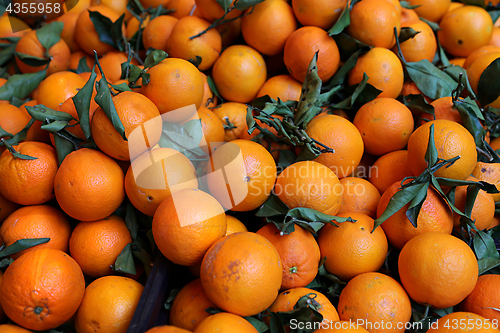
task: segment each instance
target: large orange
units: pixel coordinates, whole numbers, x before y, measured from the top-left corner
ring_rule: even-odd
[[[244,40],[250,46],[254,48],[262,54],[271,56],[276,55],[283,51],[286,42],[288,38],[297,28],[296,20],[291,6],[285,1],[270,0],[258,4],[254,7],[247,10],[246,15],[242,18],[241,25],[241,29]]]
[[[289,75],[283,74],[281,75],[277,75],[272,77],[267,80],[258,92],[257,97],[259,97],[267,95],[272,98],[276,100],[279,98],[283,101],[294,100],[298,101],[300,97],[302,89],[302,84]]]
[[[401,28],[400,22],[401,15],[396,7],[386,0],[365,0],[355,3],[350,12],[351,23],[348,27],[348,32],[351,37],[367,45],[389,49],[393,47],[396,43],[394,29],[396,28],[398,36]]]
[[[470,85],[474,92],[478,93],[478,86],[481,75],[490,64],[497,59],[500,58],[500,52],[491,52],[484,54],[479,57],[468,67],[467,72],[468,77]],[[500,107],[500,97],[488,105],[492,107],[496,108]]]
[[[427,333],[459,333],[463,332],[492,333],[498,333],[498,322],[493,322],[477,314],[469,312],[453,312],[442,317],[433,323]]]
[[[50,238],[49,242],[41,244],[11,255],[12,259],[16,259],[25,253],[40,248],[51,248],[67,252],[71,233],[71,226],[65,214],[60,210],[51,206],[46,205],[23,206],[7,217],[0,228],[0,237],[7,247],[11,245],[16,241],[23,239],[46,238]]]
[[[161,136],[162,122],[159,111],[155,104],[148,98],[140,93],[127,91],[117,95],[112,99],[119,118],[125,130],[125,136],[128,138],[125,141],[114,127],[111,121],[100,107],[96,109],[93,115],[91,126],[92,136],[94,141],[100,149],[108,155],[119,160],[130,160],[135,158],[150,148],[157,144]]]
[[[318,52],[317,69],[319,77],[323,81],[328,81],[336,72],[339,67],[340,61],[340,56],[338,47],[334,39],[328,35],[326,31],[320,28],[313,26],[308,26],[297,29],[290,35],[286,42],[284,50],[284,62],[290,74],[298,81],[303,82],[306,76],[308,67],[316,52]]]
[[[380,156],[390,152],[405,148],[412,132],[414,127],[414,122],[412,113],[404,104],[392,98],[385,98],[381,97],[374,100],[363,105],[357,112],[354,118],[353,123],[358,129],[362,136],[364,144],[365,151],[373,155]]]
[[[375,218],[377,208],[381,195],[376,187],[367,180],[362,178],[354,177],[341,178],[340,183],[342,186],[342,196],[338,213],[347,213],[351,212],[356,213],[361,213],[370,216],[371,218]]]
[[[500,295],[498,285],[500,282],[500,276],[495,274],[486,274],[478,277],[477,283],[471,293],[460,303],[459,308],[461,310],[475,313],[491,320],[500,320],[500,313],[494,308],[497,308],[500,300]]]
[[[331,302],[326,296],[319,292],[308,288],[293,288],[279,294],[277,298],[269,308],[269,311],[274,312],[285,312],[292,311],[297,303],[302,297],[306,297],[311,308],[315,308],[323,316],[323,320],[327,322],[333,321],[334,322],[339,320],[339,315],[333,304]]]
[[[426,58],[430,62],[432,62],[435,56],[437,49],[437,41],[434,33],[431,27],[425,22],[421,20],[402,24],[402,27],[408,27],[419,33],[415,36],[407,40],[400,44],[401,51],[404,57],[407,62],[417,62]],[[397,47],[393,46],[393,51],[397,52]]]
[[[243,333],[258,333],[257,329],[248,321],[240,316],[230,313],[221,312],[209,317],[205,319],[194,329],[193,333],[230,333],[234,332]]]
[[[298,207],[304,207],[314,209],[323,213],[331,215],[336,215],[340,207],[340,202],[342,195],[342,187],[335,173],[323,164],[312,161],[300,161],[289,166],[278,176],[274,192],[290,209]]]
[[[334,150],[334,153],[323,153],[314,160],[330,168],[340,179],[349,176],[359,164],[364,151],[364,146],[362,137],[358,130],[351,122],[340,116],[332,115],[328,115],[316,118],[309,122],[307,128],[306,132],[308,136]]]
[[[401,285],[394,279],[386,275],[374,272],[360,274],[350,280],[341,292],[338,305],[340,319],[344,321],[352,321],[361,323],[361,325],[372,333],[393,332],[403,333],[405,330],[405,325],[411,318],[412,310],[410,299]],[[392,327],[392,329],[385,329],[388,327]]]
[[[486,46],[479,47],[468,56],[467,56],[465,61],[462,67],[467,70],[470,65],[481,56],[487,53],[494,52],[500,52],[500,48],[499,46],[489,45],[484,45]]]
[[[204,311],[210,307],[215,307],[214,303],[208,299],[202,287],[200,279],[196,279],[186,285],[177,293],[171,306],[169,315],[170,321],[169,321],[172,325],[191,331],[195,329],[202,320],[209,316],[209,312]]]
[[[314,280],[317,274],[320,261],[320,249],[313,235],[307,230],[297,225],[294,226],[294,231],[287,235],[281,233],[279,229],[272,223],[268,223],[257,231],[256,233],[268,239],[275,247],[279,254],[282,261],[283,278],[282,279],[281,289],[285,290],[292,288],[304,287]]]
[[[233,216],[229,215],[226,214],[227,227],[225,236],[238,232],[244,232],[248,231],[248,230],[245,225],[239,220]]]
[[[413,9],[418,15],[418,16],[430,21],[437,23],[439,23],[442,18],[446,14],[451,3],[451,0],[437,0],[439,1],[431,0],[412,0],[408,2],[413,6],[419,6]]]
[[[240,136],[249,130],[246,121],[247,109],[247,105],[240,103],[230,102],[226,102],[213,109],[213,111],[219,118],[222,122],[224,126],[225,132],[224,140],[228,142],[242,137]]]
[[[195,0],[169,0],[165,7],[168,11],[173,9],[175,11],[169,14],[173,16],[178,19],[182,18],[182,17],[190,15],[195,5]],[[148,1],[152,1],[150,0],[142,0],[142,2]],[[165,0],[162,1],[165,2]]]
[[[186,330],[172,325],[164,325],[160,326],[155,326],[145,332],[147,333],[193,333],[191,332]]]
[[[221,6],[216,0],[195,0],[196,7],[199,11],[202,17],[203,17],[211,22],[215,21],[215,20],[220,18],[224,15],[225,11]],[[226,15],[225,19],[229,19],[234,18],[241,15],[243,12],[237,9],[234,9]],[[229,5],[229,7],[233,6],[237,0],[232,0]]]
[[[145,49],[153,48],[159,50],[167,51],[167,42],[170,36],[170,34],[175,24],[177,23],[178,19],[173,16],[167,15],[160,15],[149,22],[142,32],[142,38]]]
[[[224,143],[225,139],[225,131],[224,126],[221,119],[213,112],[209,109],[203,106],[197,111],[197,116],[200,120],[202,128],[203,137],[199,145],[205,153],[210,154],[219,146]]]
[[[319,0],[312,1],[304,0],[292,0],[293,11],[298,21],[305,26],[317,26],[326,30],[330,29],[339,18],[346,4],[346,0],[335,0],[337,1]]]
[[[168,58],[148,70],[150,77],[150,82],[142,86],[141,92],[153,102],[158,108],[161,114],[187,106],[194,104],[197,110],[202,104],[204,92],[203,79],[198,69],[187,60],[175,58]],[[164,92],[169,90],[169,94]],[[178,119],[179,121],[186,119]]]
[[[0,302],[5,312],[10,319],[21,326],[33,330],[48,330],[58,327],[73,317],[80,305],[85,291],[85,282],[83,274],[77,263],[67,254],[59,250],[47,248],[41,248],[26,253],[13,262],[5,271],[0,288]]]
[[[196,16],[186,16],[177,21],[171,31],[170,36],[167,42],[167,52],[170,56],[187,60],[195,60],[196,56],[200,56],[202,60],[198,67],[202,71],[210,69],[218,58],[221,51],[222,45],[220,34],[216,29],[211,29],[202,35],[192,39],[190,38],[204,31],[210,26],[210,22]]]
[[[441,196],[433,189],[430,188],[427,191],[427,196],[421,208],[416,222],[418,227],[416,229],[407,218],[406,213],[409,207],[409,204],[406,205],[390,217],[381,225],[385,232],[390,244],[399,249],[400,249],[412,238],[425,232],[433,231],[447,234],[451,234],[453,227],[453,216],[450,208]],[[400,181],[397,181],[388,188],[383,194],[380,200],[377,210],[377,217],[380,217],[387,207],[391,199],[401,186]]]
[[[71,234],[69,241],[69,246],[70,254],[80,266],[84,274],[89,277],[94,278],[105,276],[113,273],[112,268],[118,256],[127,244],[131,243],[132,239],[129,231],[123,219],[114,215],[112,215],[104,219],[96,221],[84,222],[79,222]]]
[[[266,64],[261,54],[250,46],[242,45],[232,45],[225,49],[215,63],[212,70],[213,80],[221,96],[225,99],[234,102],[248,103],[254,99],[267,78],[267,69]]]
[[[47,52],[50,58],[49,66],[47,70],[47,75],[61,71],[66,71],[69,67],[70,53],[70,49],[63,39],[61,39],[48,50],[46,50],[39,41],[35,30],[33,30],[24,35],[18,42],[15,49],[16,52],[40,58],[46,58]],[[46,65],[38,66],[31,66],[21,61],[21,59],[16,56],[16,63],[22,73],[34,73],[45,69]]]
[[[127,62],[128,58],[127,54],[123,52],[117,51],[110,51],[103,55],[99,60],[101,67],[108,82],[115,82],[121,79],[122,71],[121,64]],[[100,71],[97,67],[96,72],[100,73]],[[134,60],[131,61],[134,63]]]
[[[396,98],[401,92],[403,87],[404,77],[403,68],[399,59],[393,52],[385,48],[379,47],[374,47],[364,54],[360,56],[354,68],[348,73],[348,84],[352,85],[360,83],[363,79],[363,75],[365,72],[368,77],[368,83],[372,85],[376,88],[382,91],[378,97],[383,97]],[[384,0],[378,0],[381,1],[387,2]]]
[[[38,91],[37,102],[51,109],[56,109],[69,98],[75,96],[81,88],[85,85],[86,81],[82,77],[75,73],[67,71],[62,71],[51,75],[50,75],[41,82],[38,87]]]
[[[70,64],[69,69],[72,70],[77,70],[79,62],[82,58],[85,58],[87,66],[88,66],[91,70],[94,66],[95,61],[94,58],[83,51],[76,51],[71,54],[70,59]]]
[[[398,261],[398,270],[402,285],[413,300],[422,305],[429,305],[436,308],[444,308],[455,306],[471,293],[478,279],[478,264],[474,252],[465,242],[451,235],[437,232],[426,232],[411,239],[401,250]],[[424,251],[427,255],[423,256]]]
[[[399,150],[384,155],[378,158],[373,164],[370,170],[369,181],[379,190],[380,194],[383,194],[387,188],[388,188],[397,181],[401,181],[408,176],[413,176],[407,162],[408,152],[407,150]]]
[[[184,189],[174,193],[162,201],[154,215],[152,228],[153,236],[158,247],[165,257],[177,264],[189,266],[200,262],[211,245],[220,238],[225,235],[227,226],[225,214],[223,209],[216,199],[204,192],[197,189]]]
[[[93,221],[105,218],[113,213],[120,205],[125,197],[123,172],[118,163],[100,151],[84,148],[68,154],[58,169],[54,182],[54,190],[56,198],[60,206],[69,216],[82,221]]]
[[[128,170],[125,177],[125,189],[128,197],[132,204],[140,211],[149,216],[153,216],[160,203],[168,196],[177,191],[185,188],[198,189],[198,183],[196,171],[191,162],[186,156],[173,149],[167,148],[157,148],[144,153],[134,160]]]
[[[500,163],[493,163],[477,162],[477,163],[472,172],[472,176],[476,178],[481,181],[485,181],[494,185],[495,185],[498,190],[500,190]],[[500,193],[492,194],[495,203],[500,201]]]
[[[17,107],[11,104],[3,103],[0,109],[0,127],[5,131],[13,135],[14,135],[21,131],[29,122],[31,118],[28,114],[24,112]],[[5,146],[1,145],[0,148],[0,154],[6,150]]]
[[[78,20],[79,13],[71,11],[57,18],[56,21],[63,22],[64,26],[61,35],[61,39],[65,41],[70,50],[71,54],[82,49],[80,47],[76,42],[75,37],[74,39],[75,33],[75,29],[77,18]]]
[[[321,257],[326,257],[325,267],[328,271],[344,281],[348,281],[359,274],[378,271],[382,266],[386,258],[388,249],[388,243],[384,231],[378,228],[372,233],[374,223],[373,219],[366,215],[359,213],[350,212],[337,215],[341,217],[351,217],[355,222],[334,223],[337,225],[326,224],[319,232],[318,237],[318,242],[321,252]]]
[[[19,326],[12,324],[1,324],[0,326],[0,330],[4,333],[32,333],[32,331],[27,330]]]
[[[242,316],[249,316],[254,315],[268,308],[274,301],[281,286],[282,278],[282,264],[277,250],[265,237],[249,232],[239,232],[221,238],[211,246],[202,261],[200,276],[203,288],[208,297],[212,301],[221,309]]]
[[[95,280],[87,286],[83,299],[74,319],[76,331],[80,333],[95,333],[97,329],[106,332],[126,333],[144,289],[142,285],[133,279],[117,276],[106,276]]]
[[[437,35],[441,44],[446,51],[455,56],[462,57],[466,57],[478,48],[486,45],[490,42],[493,30],[493,22],[491,17],[487,11],[480,6],[467,5],[458,8],[446,13],[439,24],[440,28]]]
[[[427,168],[427,163],[425,157],[429,140],[430,126],[434,124],[434,140],[436,148],[438,152],[438,158],[445,159],[460,157],[453,165],[441,168],[434,173],[435,176],[461,180],[466,179],[471,173],[476,165],[477,156],[476,149],[476,145],[473,137],[467,129],[454,121],[440,119],[428,122],[417,128],[412,134],[408,142],[408,163],[415,177],[419,175]]]
[[[0,179],[0,194],[10,201],[23,205],[32,205],[44,203],[48,201],[54,197],[54,180],[58,167],[57,155],[55,149],[49,145],[44,143],[32,141],[26,141],[12,147],[19,153],[37,158],[27,160],[14,157],[10,151],[4,151],[0,157],[0,172],[2,176]]]
[[[276,164],[271,154],[263,146],[251,141],[238,139],[225,144],[218,148],[212,155],[208,169],[210,173],[207,176],[207,181],[208,187],[211,193],[224,207],[229,208],[234,211],[249,211],[255,209],[264,203],[269,196],[276,180]]]

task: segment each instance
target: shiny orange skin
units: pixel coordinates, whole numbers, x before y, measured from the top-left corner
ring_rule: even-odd
[[[338,305],[338,309],[340,320],[347,321],[351,321],[364,320],[363,326],[372,333],[395,332],[401,333],[405,331],[404,327],[399,329],[395,329],[398,323],[405,323],[409,321],[412,313],[412,309],[410,299],[404,289],[396,280],[386,275],[375,272],[361,274],[350,280],[341,292]],[[386,323],[380,329],[370,328],[369,324],[375,325],[382,322]],[[383,330],[389,325],[388,322],[392,323],[393,330]]]
[[[81,88],[85,85],[86,81],[80,76],[78,74],[67,71],[62,71],[48,76],[42,81],[38,87],[38,95],[36,99],[39,104],[42,104],[51,109],[55,109],[69,98],[75,96]]]
[[[202,72],[199,73],[203,75],[202,76],[204,84],[204,93],[203,100],[201,106],[209,109],[214,112],[215,112],[215,108],[214,110],[213,107],[217,106],[218,98],[215,94],[211,89],[208,83],[207,75]]]
[[[0,228],[0,239],[2,239],[6,246],[10,246],[16,241],[22,239],[50,238],[49,242],[37,245],[28,249],[16,253],[10,256],[15,259],[30,251],[41,248],[53,248],[64,252],[68,252],[69,239],[71,234],[71,226],[65,214],[60,210],[51,206],[45,205],[35,205],[31,206],[25,206],[18,209],[7,217]]]
[[[161,326],[156,326],[146,331],[146,333],[193,333],[191,332],[186,330],[175,326],[169,325],[163,325]]]
[[[381,156],[374,162],[370,171],[369,180],[379,191],[380,194],[383,194],[387,188],[388,188],[397,181],[401,181],[408,176],[412,176],[412,172],[409,168],[407,161],[408,154],[408,150],[399,150]]]
[[[225,133],[224,140],[228,142],[239,138],[243,135],[248,131],[248,127],[246,121],[247,105],[240,103],[231,102],[227,102],[220,105],[212,110],[219,118],[222,122],[224,126],[235,127],[225,129]]]
[[[209,21],[212,22],[220,18],[225,14],[224,10],[219,3],[215,0],[195,0],[196,7],[201,15],[203,17]],[[227,20],[241,15],[242,11],[235,9],[230,12],[225,18]],[[232,0],[229,6],[233,6],[236,0]]]
[[[296,16],[298,21],[304,26],[317,26],[326,30],[330,29],[339,18],[346,4],[346,0],[331,1],[319,0],[314,1],[302,0],[292,0],[291,2],[295,16]]]
[[[207,251],[214,242],[225,235],[227,227],[225,214],[221,205],[210,195],[197,189],[184,189],[176,192],[162,201],[154,214],[153,221],[152,230],[155,241],[163,255],[176,264],[188,266],[193,265],[200,262]],[[194,207],[198,209],[191,209]]]
[[[20,110],[20,109],[13,105],[5,103],[2,103],[0,110],[0,127],[9,133],[14,135],[21,131],[29,122],[31,117],[26,113]],[[1,145],[0,148],[0,154],[6,150],[5,146]]]
[[[176,10],[169,15],[171,15],[176,18],[179,19],[190,14],[193,9],[195,5],[195,0],[169,0],[165,7],[165,8],[170,10],[172,9]]]
[[[242,316],[250,316],[258,313],[269,307],[274,301],[281,286],[282,278],[282,262],[276,249],[265,237],[249,232],[239,232],[221,238],[210,247],[203,259],[201,267],[200,276],[203,288],[209,299],[215,303],[221,309]],[[220,276],[228,276],[221,280]]]
[[[248,231],[248,230],[244,224],[239,220],[233,216],[229,215],[226,214],[227,227],[225,236],[238,232],[244,232]]]
[[[59,250],[47,248],[42,248],[30,251],[20,257],[11,264],[5,272],[0,287],[0,302],[5,312],[10,319],[21,326],[33,330],[46,330],[55,328],[72,318],[81,303],[85,289],[85,282],[83,274],[77,263],[67,254]],[[19,279],[20,275],[24,278]]]
[[[381,196],[377,188],[366,179],[355,177],[347,177],[340,180],[343,190],[340,204],[339,213],[350,213],[348,212],[361,213],[370,216],[371,218],[375,218],[378,204]]]
[[[398,261],[398,269],[402,285],[413,300],[420,304],[429,305],[436,308],[445,308],[456,305],[472,292],[478,278],[478,264],[474,253],[466,243],[451,235],[434,232],[426,232],[411,239],[401,250]],[[421,256],[422,251],[427,252],[428,256]]]
[[[321,259],[319,246],[311,232],[297,225],[294,226],[294,231],[287,235],[281,233],[277,227],[273,223],[268,223],[257,231],[256,233],[268,239],[275,247],[279,254],[282,261],[283,276],[281,286],[282,291],[292,288],[304,287],[314,280],[317,274],[319,264]]]
[[[481,181],[485,181],[492,184],[496,186],[496,188],[500,190],[500,163],[492,163],[478,162],[472,172],[472,176],[476,178]],[[492,194],[495,203],[500,201],[500,193]]]
[[[19,326],[12,324],[1,324],[0,326],[0,330],[4,333],[32,333],[32,331],[30,331]]]
[[[22,154],[37,158],[32,160],[26,160],[15,158],[8,150],[4,151],[0,157],[0,172],[3,176],[0,179],[0,193],[7,199],[13,202],[23,205],[32,205],[45,203],[54,197],[54,178],[58,169],[58,161],[55,149],[49,145],[44,143],[32,141],[26,141],[12,147]]]
[[[447,13],[451,3],[451,0],[441,0],[437,1],[425,0],[412,0],[408,3],[413,6],[420,6],[413,9],[419,16],[430,21],[434,22],[439,23],[445,14]]]
[[[479,276],[477,282],[472,291],[459,305],[459,310],[475,313],[491,320],[500,320],[500,314],[495,309],[497,306],[500,295],[498,288],[498,284],[500,281],[500,276],[493,274],[486,274]]]
[[[99,60],[99,62],[103,70],[105,76],[108,82],[115,82],[121,79],[122,72],[121,67],[121,63],[127,62],[128,58],[127,54],[119,51],[110,51],[103,55]],[[95,71],[100,73],[99,68]],[[131,63],[134,63],[133,59]]]
[[[76,22],[78,18],[79,13],[71,11],[57,18],[56,21],[63,22],[64,26],[61,35],[61,39],[63,39],[66,43],[69,48],[71,53],[73,53],[81,50],[80,46],[77,43],[75,39],[75,32]]]
[[[240,316],[230,313],[226,313],[222,312],[211,316],[204,319],[192,333],[229,333],[233,332],[246,333],[258,333],[257,329],[248,321]]]
[[[489,65],[494,61],[500,57],[500,52],[491,52],[483,55],[478,58],[468,67],[467,72],[469,82],[473,91],[478,92],[478,85],[482,74]],[[496,108],[500,107],[500,97],[494,101],[487,105]]]
[[[430,62],[432,62],[435,56],[437,49],[437,41],[434,33],[431,27],[426,22],[419,20],[419,21],[403,24],[402,27],[409,27],[416,31],[420,31],[417,35],[407,40],[400,44],[401,51],[406,61],[411,62],[415,62],[426,59]],[[397,48],[395,45],[392,50],[397,53]]]
[[[458,312],[458,311],[446,315],[440,318],[427,332],[430,333],[457,333],[461,332],[494,333],[498,333],[498,325],[483,317],[474,313],[468,312]]]
[[[199,145],[205,153],[210,154],[219,146],[223,144],[225,140],[225,133],[224,126],[221,119],[212,111],[202,106],[198,111],[197,114],[201,122],[203,137]]]
[[[124,185],[124,174],[118,163],[103,153],[86,147],[68,154],[58,169],[54,182],[54,190],[57,201],[62,209],[70,216],[81,221],[92,221],[102,219],[112,214],[121,204],[125,196]]]
[[[279,98],[283,101],[294,100],[298,101],[300,97],[302,89],[302,84],[289,75],[283,74],[281,75],[277,75],[272,77],[267,80],[258,92],[257,97],[259,97],[267,95],[272,98],[276,100]]]
[[[434,118],[431,114],[423,113],[419,117],[430,120],[439,119],[444,119],[454,121],[460,124],[463,124],[463,122],[460,114],[456,108],[454,108],[454,104],[451,96],[446,96],[435,100],[430,103],[434,108]],[[421,123],[422,125],[425,121],[423,119]]]
[[[150,21],[146,27],[144,28],[142,38],[144,46],[146,50],[150,48],[161,50],[167,50],[167,42],[170,36],[170,34],[175,24],[177,23],[178,19],[173,16],[167,15],[161,15]]]
[[[71,234],[69,241],[69,248],[71,256],[75,259],[82,269],[83,273],[88,277],[95,278],[113,274],[112,268],[118,256],[127,244],[131,243],[132,239],[129,231],[123,219],[115,215],[111,215],[105,219],[87,222],[79,222]]]
[[[467,70],[470,65],[481,56],[487,53],[496,52],[500,52],[500,47],[498,46],[490,45],[486,45],[479,48],[474,51],[468,56],[466,58],[464,63],[462,67]]]

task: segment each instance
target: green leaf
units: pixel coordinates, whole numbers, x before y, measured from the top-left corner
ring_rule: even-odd
[[[406,216],[415,228],[417,228],[417,221],[420,210],[427,197],[427,191],[429,187],[429,182],[425,182],[415,186],[415,196],[411,201],[409,206],[406,212]]]
[[[7,147],[10,145],[14,145],[20,142],[26,138],[26,135],[28,131],[34,122],[35,121],[34,119],[30,119],[28,123],[22,130],[15,134],[9,133],[1,128],[1,125],[0,128],[0,137],[2,141],[0,144],[0,146],[4,145]]]
[[[226,13],[228,9],[231,6],[232,0],[216,0],[218,4],[222,7],[222,10],[223,8]]]
[[[392,197],[389,202],[389,203],[384,211],[381,216],[376,219],[374,225],[374,230],[379,226],[386,220],[398,211],[406,206],[409,202],[415,198],[421,189],[425,185],[421,184],[417,184],[415,185],[411,185],[402,189],[398,190]]]
[[[114,265],[113,270],[119,272],[123,272],[123,273],[135,275],[137,273],[136,270],[131,249],[132,243],[130,243],[126,245],[117,258]]]
[[[478,99],[481,104],[485,106],[491,103],[500,97],[500,57],[495,60],[485,69],[481,75],[478,83],[477,94]]]
[[[88,65],[86,59],[85,55],[84,57],[83,56],[79,61],[78,66],[76,72],[77,73],[91,72],[91,70]]]
[[[92,69],[90,78],[85,84],[81,90],[72,98],[79,118],[79,123],[82,130],[84,134],[86,139],[89,139],[91,135],[89,110],[95,82],[97,75],[94,69]]]
[[[130,64],[129,69],[129,76],[128,78],[129,82],[134,83],[141,77],[141,74],[144,74],[143,70],[139,67],[132,64]]]
[[[294,163],[295,163],[296,157],[295,153],[289,150],[278,150],[279,152],[279,157],[277,163],[277,167],[281,168],[285,168]]]
[[[411,95],[402,96],[402,100],[404,105],[408,107],[411,111],[418,114],[419,113],[425,113],[430,114],[434,117],[432,118],[435,119],[434,112],[434,108],[432,105],[428,104],[423,95],[419,94],[409,94]]]
[[[260,217],[266,217],[282,215],[286,215],[288,211],[288,207],[274,194],[271,194],[264,204],[263,204],[255,214],[255,216]]]
[[[188,59],[189,62],[193,64],[196,68],[198,68],[202,61],[202,57],[198,55],[197,56],[196,54],[195,59]]]
[[[46,69],[35,73],[19,74],[12,75],[4,85],[0,87],[0,100],[11,100],[12,98],[25,99],[32,91],[36,89],[40,83],[45,78],[46,74]]]
[[[125,218],[124,220],[127,227],[130,233],[132,239],[135,240],[137,237],[139,226],[137,222],[137,219],[135,207],[129,202],[127,202],[126,209]]]
[[[54,110],[47,107],[43,105],[36,105],[34,106],[26,106],[26,109],[30,116],[36,120],[44,122],[45,120],[54,121],[64,121],[68,122],[72,120],[76,120],[70,114],[63,112]]]
[[[271,312],[269,313],[270,319],[270,333],[286,333],[286,330],[280,317],[277,313]]]
[[[322,82],[318,74],[317,62],[319,50],[314,55],[310,62],[305,79],[303,83],[298,105],[294,118],[294,123],[298,126],[302,125],[305,128],[310,120],[314,118],[321,109],[315,104],[320,94]]]
[[[108,118],[112,123],[114,127],[124,140],[127,140],[124,127],[118,115],[112,99],[112,95],[107,81],[104,76],[99,80],[99,85],[95,100],[100,107],[101,107]]]
[[[495,243],[492,237],[488,234],[482,231],[477,231],[473,239],[473,248],[478,260],[479,271],[479,275],[480,275],[499,265],[500,265],[500,256],[496,248]]]
[[[170,310],[171,308],[172,303],[178,293],[179,293],[180,289],[179,288],[175,288],[170,291],[169,295],[164,304],[164,308],[167,310]]]
[[[363,78],[361,82],[348,88],[348,90],[355,89],[350,96],[342,101],[333,105],[332,108],[337,109],[337,108],[344,109],[351,109],[356,102],[363,104],[367,103],[372,100],[376,98],[382,91],[376,88],[368,83],[369,78],[366,73],[363,73]]]
[[[357,50],[351,55],[349,57],[347,61],[340,68],[335,74],[325,88],[330,89],[336,86],[343,84],[347,79],[348,74],[355,66],[360,55],[367,52],[370,48],[366,46],[365,48],[361,48]]]
[[[435,145],[434,136],[434,124],[431,124],[430,128],[429,129],[429,138],[427,148],[425,155],[425,161],[427,162],[428,166],[434,166],[438,161],[438,153],[437,149]]]
[[[483,139],[485,138],[486,132],[481,123],[480,119],[478,115],[483,119],[481,112],[476,103],[468,97],[464,99],[452,100],[455,107],[459,112],[463,122],[464,127],[471,133],[474,138],[476,144],[479,148],[483,148]]]
[[[121,83],[117,85],[111,84],[111,87],[117,91],[122,92],[127,91],[131,92],[132,90],[130,88],[127,84],[128,83]]]
[[[426,23],[431,27],[434,32],[438,32],[436,31],[440,30],[439,24],[425,19],[422,17],[420,17],[420,20],[424,21]]]
[[[413,28],[409,27],[402,27],[398,38],[400,43],[402,43],[409,39],[410,39],[414,37],[421,32],[419,31],[415,31]]]
[[[15,52],[16,44],[12,44],[4,48],[0,51],[0,66],[4,66],[13,60],[15,56]]]
[[[152,67],[158,64],[162,61],[167,58],[168,54],[165,51],[161,50],[156,50],[150,53],[149,53],[145,60],[144,64],[144,68],[147,69]]]
[[[38,29],[36,29],[36,34],[38,39],[47,52],[54,45],[61,40],[61,34],[65,23],[59,21],[55,21],[51,23],[46,25],[45,25]]]
[[[442,97],[451,96],[457,84],[453,78],[435,66],[426,59],[424,59],[417,62],[403,62],[406,69],[412,81],[414,81],[417,86],[422,92],[425,95],[433,99],[437,99]]]
[[[67,137],[65,138],[62,133],[58,132],[53,134],[53,138],[54,136],[55,147],[58,158],[59,166],[62,163],[66,156],[72,152],[76,149],[73,143]]]
[[[242,317],[253,325],[256,330],[260,333],[263,333],[269,330],[268,326],[265,323],[260,320],[256,319],[257,318],[246,316],[248,317]]]
[[[222,97],[221,97],[213,80],[210,76],[207,75],[207,82],[211,90],[218,98],[221,102],[223,101]]]
[[[422,5],[411,5],[410,2],[403,0],[401,1],[400,2],[401,6],[406,9],[414,9],[419,7]]]
[[[6,257],[16,253],[35,246],[41,244],[48,243],[50,240],[50,238],[39,238],[37,239],[20,239],[16,241],[12,244],[11,245],[4,248],[0,251],[0,257]]]
[[[470,83],[468,79],[467,72],[465,69],[460,66],[454,65],[450,65],[443,68],[443,71],[452,77],[456,82],[461,82],[459,83],[464,84],[467,89],[469,96],[473,99],[477,98],[476,97],[476,96],[470,85]]]
[[[68,125],[69,121],[61,121],[57,120],[46,124],[42,124],[41,127],[41,129],[52,133],[57,132],[63,129]]]
[[[346,27],[350,25],[350,9],[353,6],[349,7],[349,1],[347,1],[344,9],[339,17],[339,18],[328,32],[329,36],[337,35],[341,33]],[[352,1],[353,3],[357,1]]]
[[[264,0],[239,0],[234,2],[233,7],[242,11],[247,9],[260,3],[266,1]]]
[[[42,66],[48,64],[51,60],[48,58],[41,58],[34,56],[18,52],[15,52],[16,57],[24,63],[30,66],[37,67]]]
[[[194,119],[182,124],[167,122],[163,122],[163,131],[158,145],[161,147],[173,148],[186,155],[193,154],[196,156],[204,156],[205,154],[199,145],[203,137],[203,133],[201,129],[201,119]]]
[[[369,46],[353,38],[344,32],[334,36],[334,38],[339,48],[340,56],[341,54],[341,59],[346,59],[350,57],[354,53],[360,49],[369,48]]]
[[[123,24],[125,16],[125,14],[123,14],[111,25],[110,32],[111,38],[112,38],[116,46],[115,47],[121,51],[125,51],[124,45],[126,43],[124,42],[125,38],[122,33]]]
[[[99,38],[100,41],[109,45],[115,48],[119,48],[118,47],[114,38],[112,35],[111,31],[113,23],[108,17],[104,16],[98,12],[89,10],[89,14]],[[122,20],[124,18],[120,17]]]

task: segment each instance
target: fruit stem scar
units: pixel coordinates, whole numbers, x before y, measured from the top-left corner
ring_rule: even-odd
[[[40,314],[42,313],[43,309],[42,307],[38,306],[37,305],[34,309],[35,314],[39,315]]]

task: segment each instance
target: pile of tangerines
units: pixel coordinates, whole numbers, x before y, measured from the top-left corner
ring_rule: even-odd
[[[0,155],[0,332],[127,333],[156,256],[161,255],[185,270],[185,285],[165,296],[170,325],[146,328],[148,333],[269,332],[500,332],[500,256],[495,244],[500,235],[496,203],[500,202],[500,84],[500,26],[498,1],[399,0],[254,0],[81,0],[63,4],[64,14],[51,16],[44,13],[4,13],[0,18]]]

